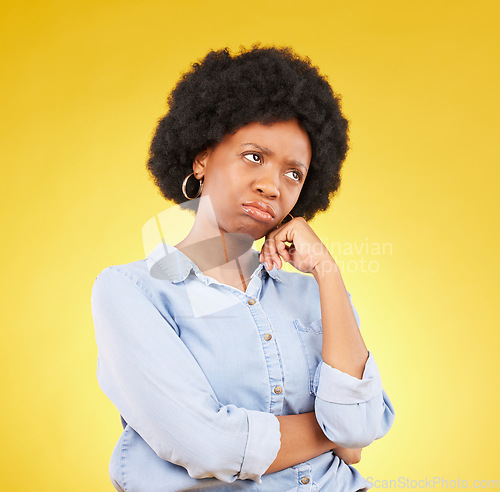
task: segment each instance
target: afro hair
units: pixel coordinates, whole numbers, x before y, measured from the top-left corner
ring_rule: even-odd
[[[340,185],[342,164],[348,150],[348,121],[342,114],[339,95],[334,93],[329,83],[307,57],[301,58],[289,47],[262,47],[257,43],[247,50],[243,49],[233,57],[227,48],[209,51],[201,62],[196,62],[180,79],[168,98],[168,112],[159,120],[150,146],[147,168],[163,196],[181,205],[187,203],[181,188],[184,178],[192,172],[193,160],[199,152],[222,141],[225,136],[252,122],[267,124],[296,118],[309,136],[312,152],[310,167],[298,200],[291,212],[293,216],[311,220],[318,211],[325,211]],[[188,195],[193,196],[197,191],[196,180],[191,190],[188,185]]]

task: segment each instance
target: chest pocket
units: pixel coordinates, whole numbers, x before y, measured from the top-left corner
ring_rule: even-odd
[[[308,368],[309,376],[309,390],[310,394],[313,394],[313,380],[318,365],[322,358],[322,326],[321,319],[318,319],[310,323],[305,323],[299,319],[293,321],[297,335],[300,341],[302,347],[302,351]]]

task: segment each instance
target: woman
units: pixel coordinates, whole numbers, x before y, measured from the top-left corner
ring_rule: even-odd
[[[194,225],[186,238],[174,246],[162,242],[143,260],[103,269],[93,286],[92,305],[98,349],[98,378],[100,386],[121,413],[124,430],[111,456],[110,475],[116,490],[145,492],[193,490],[354,491],[365,489],[369,483],[350,465],[359,461],[361,449],[389,431],[395,414],[382,385],[375,361],[365,346],[359,330],[359,319],[332,256],[307,222],[319,211],[326,210],[340,183],[340,170],[348,148],[347,123],[341,111],[338,97],[315,67],[288,48],[255,46],[232,57],[228,50],[212,51],[183,76],[170,96],[168,113],[160,120],[151,144],[148,168],[163,196],[196,211]],[[251,248],[254,241],[266,237],[260,254]],[[298,272],[282,271],[283,262],[289,262]]]

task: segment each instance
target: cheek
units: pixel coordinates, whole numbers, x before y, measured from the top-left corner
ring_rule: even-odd
[[[244,170],[240,167],[233,163],[221,162],[223,163],[217,163],[218,165],[214,167],[211,171],[212,177],[216,182],[225,184],[226,186],[228,182],[231,182],[238,178]]]
[[[289,190],[285,197],[284,195],[283,197],[287,205],[290,209],[293,208],[298,201],[300,197],[301,191],[300,193],[300,189],[296,189],[292,190]]]
[[[212,203],[218,214],[224,215],[237,204],[243,195],[243,191],[241,188],[241,181],[236,178],[234,172],[231,172],[227,169],[220,168],[207,175],[207,181],[205,186],[204,184],[204,192],[209,196]]]
[[[222,167],[218,167],[207,170],[204,180],[204,188],[209,195],[214,198],[223,192],[228,188],[229,184],[229,177],[227,172]]]

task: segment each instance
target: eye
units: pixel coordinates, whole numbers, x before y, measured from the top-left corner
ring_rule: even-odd
[[[296,181],[301,181],[302,177],[302,173],[296,170],[292,170],[285,174],[289,174],[292,173],[296,176],[292,178],[292,179]]]
[[[256,163],[260,163],[261,162],[261,158],[260,154],[256,153],[248,153],[250,154],[245,154],[245,157],[249,158],[252,162]],[[255,158],[258,160],[253,160],[253,158]]]

